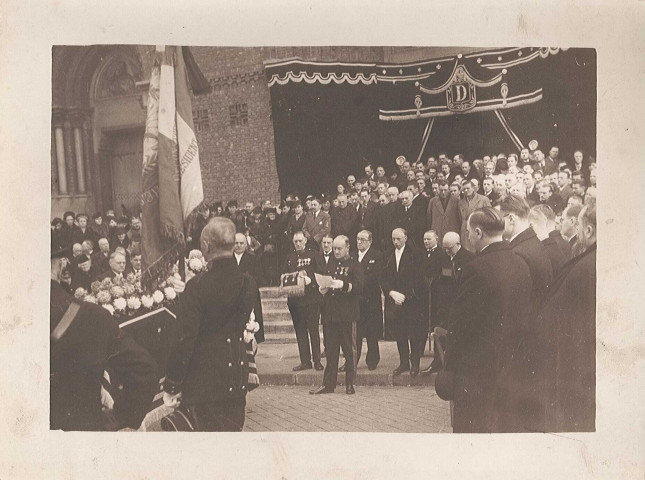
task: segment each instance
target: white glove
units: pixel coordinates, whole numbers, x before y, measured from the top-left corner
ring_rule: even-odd
[[[185,285],[187,284],[181,280],[173,277],[172,280],[172,286],[176,293],[182,293],[185,289]]]
[[[397,305],[402,305],[406,299],[405,295],[399,292],[394,291],[390,291],[389,295],[394,301]]]
[[[179,405],[181,401],[181,392],[178,393],[173,395],[167,392],[163,392],[163,399],[164,405],[173,408],[177,408]]]
[[[114,406],[114,401],[112,397],[109,392],[108,393],[102,385],[101,388],[100,393],[101,399],[102,411],[113,410]]]

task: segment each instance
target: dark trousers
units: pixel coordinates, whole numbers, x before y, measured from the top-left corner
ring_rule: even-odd
[[[364,324],[362,324],[357,327],[356,348],[356,365],[360,360],[362,349],[363,339],[367,339],[367,344],[366,363],[368,367],[376,368],[380,360],[380,353],[378,341],[379,337],[378,333],[371,330],[375,330]]]
[[[345,385],[354,384],[355,369],[356,347],[356,322],[346,323],[334,323],[327,323],[327,337],[326,356],[327,360],[324,372],[323,382],[326,387],[332,389],[336,388],[340,348],[342,348],[345,359],[346,372],[345,370]]]
[[[226,401],[200,404],[191,406],[189,408],[195,422],[196,431],[209,432],[238,432],[242,430],[245,420],[245,400],[238,400],[234,401]]]
[[[293,322],[297,340],[301,364],[307,364],[311,362],[312,358],[314,362],[320,362],[321,358],[319,324],[319,303],[314,303],[309,305],[299,306],[289,304],[288,306]]]
[[[415,369],[419,369],[420,365],[420,359],[427,335],[425,337],[421,332],[411,335],[405,339],[397,339],[397,347],[400,359],[400,366],[407,367],[405,366],[410,366]]]

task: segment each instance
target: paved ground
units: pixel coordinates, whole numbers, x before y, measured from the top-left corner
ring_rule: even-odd
[[[449,404],[437,397],[433,387],[423,386],[400,387],[374,386],[356,387],[356,395],[346,395],[344,387],[337,387],[335,394],[317,395],[308,395],[310,387],[300,386],[262,386],[247,395],[246,423],[243,431],[256,432],[276,431],[289,432],[389,432],[430,433],[451,432]]]
[[[318,385],[322,383],[323,372],[312,370],[293,372],[292,368],[299,364],[298,348],[296,343],[282,344],[269,344],[263,343],[258,346],[256,358],[261,385]],[[407,372],[394,378],[391,373],[399,364],[399,358],[396,343],[389,341],[379,341],[381,360],[375,371],[369,371],[365,363],[366,344],[363,345],[363,353],[358,366],[356,385],[374,385],[385,386],[396,385],[400,386],[417,385],[433,386],[435,375],[412,378]],[[429,366],[432,361],[432,355],[426,347],[425,355],[421,360],[421,368]],[[338,379],[339,384],[343,384],[345,375],[339,372]],[[340,365],[344,362],[341,354]],[[322,362],[324,366],[326,362],[324,358]]]

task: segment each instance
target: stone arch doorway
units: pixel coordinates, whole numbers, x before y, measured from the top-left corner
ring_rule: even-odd
[[[143,80],[144,76],[139,46],[53,47],[52,162],[52,216],[59,216],[66,210],[89,213],[114,209],[121,214],[121,203],[132,213],[137,213],[142,142],[145,122],[145,95],[148,87]]]

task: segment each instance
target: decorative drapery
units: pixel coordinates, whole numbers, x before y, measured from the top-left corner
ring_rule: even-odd
[[[445,151],[450,154],[461,153],[468,159],[501,152],[516,152],[535,137],[546,150],[552,145],[558,145],[564,158],[578,148],[595,157],[596,79],[595,51],[591,49],[568,49],[528,47],[505,48],[403,64],[320,62],[292,59],[265,65],[271,94],[276,160],[282,195],[294,191],[303,193],[331,191],[342,178],[351,173],[360,175],[365,164],[381,165],[393,170],[395,157],[402,154],[412,161]]]

